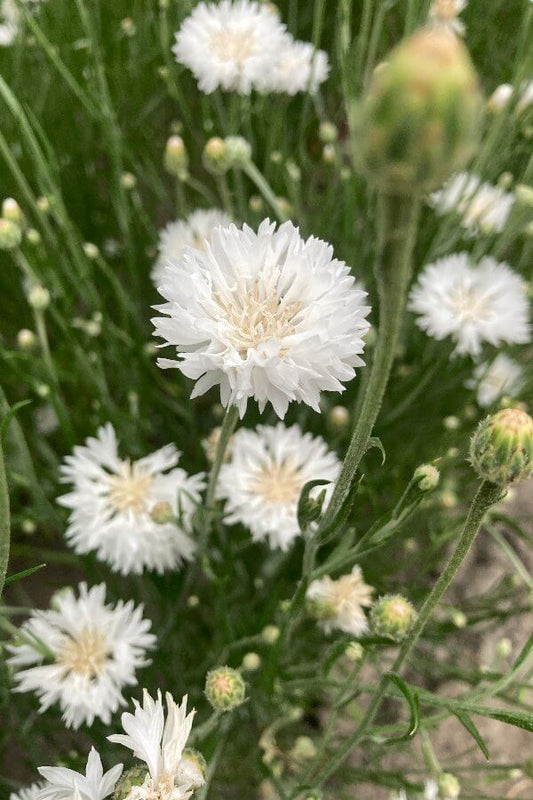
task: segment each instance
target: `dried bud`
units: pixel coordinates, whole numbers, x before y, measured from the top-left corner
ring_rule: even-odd
[[[417,615],[415,609],[407,599],[400,595],[385,595],[377,600],[370,612],[370,625],[375,634],[391,638],[398,642],[404,639],[415,620]]]
[[[533,420],[526,412],[516,408],[508,408],[488,417],[480,423],[471,440],[470,459],[475,470],[482,479],[504,486],[510,483],[528,478],[533,473]]]
[[[227,666],[225,666],[212,670],[207,675],[205,687],[205,694],[210,704],[216,711],[223,712],[233,710],[244,702],[246,693],[244,681],[239,671]]]
[[[0,220],[0,250],[8,251],[15,249],[20,245],[22,238],[22,232],[19,226],[14,222],[8,219],[2,218]]]
[[[164,160],[165,168],[169,174],[173,175],[180,180],[185,180],[188,175],[188,155],[182,138],[177,135],[173,135],[167,141],[165,149]]]
[[[375,72],[369,89],[360,106],[353,110],[354,124],[358,132],[356,156],[369,180],[385,192],[412,194],[427,191],[439,185],[451,174],[462,167],[475,146],[480,125],[482,102],[476,74],[464,45],[456,38],[442,31],[423,29],[402,42],[392,52],[387,63],[380,66]]]
[[[440,476],[439,470],[434,465],[428,464],[422,464],[414,471],[414,477],[418,482],[419,489],[424,492],[431,491],[437,487],[439,482]]]

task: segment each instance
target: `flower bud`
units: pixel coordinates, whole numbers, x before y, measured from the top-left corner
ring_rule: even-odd
[[[155,503],[150,512],[151,519],[157,524],[162,525],[171,522],[174,518],[174,513],[171,504],[166,501],[160,501]]]
[[[476,74],[464,44],[444,31],[424,29],[412,35],[393,50],[388,61],[375,71],[370,87],[360,106],[352,110],[358,145],[355,155],[369,180],[385,192],[411,194],[427,191],[439,185],[451,174],[462,167],[475,146],[479,129],[482,103]]]
[[[164,157],[164,166],[168,173],[176,177],[180,180],[184,180],[188,174],[188,158],[186,149],[182,138],[177,135],[173,135],[167,140]]]
[[[361,660],[364,654],[364,649],[359,642],[350,642],[347,646],[344,653],[346,657],[351,662],[355,663]]]
[[[195,792],[204,784],[207,771],[207,763],[203,755],[196,749],[188,747],[184,749],[179,767],[179,771],[180,783],[188,784]]]
[[[35,246],[39,245],[41,243],[42,239],[39,231],[33,228],[29,228],[26,232],[26,237],[29,243]]]
[[[148,773],[147,772],[146,766],[137,765],[123,772],[117,783],[113,796],[113,800],[126,800],[134,788],[142,785]]]
[[[319,137],[321,141],[325,144],[332,144],[336,142],[338,137],[338,130],[335,124],[329,121],[325,121],[320,124],[319,131]]]
[[[516,408],[507,408],[483,420],[472,437],[470,449],[470,459],[473,467],[481,478],[503,486],[513,482],[527,479],[533,473],[533,420],[526,412]]]
[[[86,257],[91,260],[95,260],[99,257],[100,253],[98,246],[91,242],[85,242],[83,245],[83,250]]]
[[[18,227],[23,228],[24,226],[24,215],[19,205],[15,199],[11,198],[5,198],[2,204],[1,217],[15,223]]]
[[[370,612],[370,625],[375,634],[391,638],[398,642],[404,639],[415,620],[417,615],[415,609],[407,599],[400,595],[385,595],[377,600]]]
[[[215,711],[224,712],[232,710],[236,708],[244,702],[246,693],[245,688],[245,684],[240,672],[227,666],[223,666],[210,671],[207,676],[205,687],[205,694],[209,702]]]
[[[133,173],[129,172],[123,172],[120,178],[121,185],[125,190],[130,190],[136,187],[137,181],[136,177]]]
[[[18,347],[22,350],[31,350],[35,345],[36,339],[35,335],[32,330],[26,329],[20,329],[17,335],[17,343]]]
[[[322,155],[322,159],[325,164],[330,165],[334,164],[337,159],[337,152],[335,146],[332,144],[325,144],[323,148]]]
[[[328,420],[332,426],[337,430],[342,430],[346,428],[350,420],[350,415],[348,410],[345,406],[336,405],[331,408],[328,413]]]
[[[511,655],[513,647],[512,642],[508,637],[504,637],[498,641],[496,647],[496,654],[499,658],[503,659],[507,659]]]
[[[8,251],[15,249],[20,245],[22,238],[22,232],[19,226],[14,222],[8,219],[0,218],[0,250]]]
[[[50,300],[50,294],[48,290],[40,285],[33,285],[29,291],[27,297],[29,303],[32,308],[37,311],[44,311],[49,306]]]
[[[261,665],[261,658],[256,652],[250,652],[246,653],[243,659],[241,667],[244,671],[252,672],[258,670]]]
[[[204,148],[203,155],[203,163],[206,169],[213,174],[217,175],[221,175],[225,174],[231,165],[226,143],[224,140],[218,137],[212,137],[207,142]]]
[[[299,736],[296,740],[290,752],[290,758],[299,763],[312,760],[317,756],[317,749],[315,744],[311,738],[307,736]]]
[[[43,213],[47,213],[50,211],[51,205],[49,198],[45,196],[42,196],[36,199],[36,205],[39,211]]]
[[[461,788],[458,779],[450,773],[443,773],[438,777],[439,796],[444,799],[444,798],[454,800],[459,797]]]
[[[424,492],[431,491],[436,488],[439,482],[440,476],[439,470],[434,465],[428,464],[422,464],[414,471],[414,477],[418,482],[419,489]]]
[[[251,160],[252,154],[252,150],[251,146],[247,140],[240,136],[227,136],[224,141],[226,148],[226,152],[230,167],[242,168],[247,165]]]
[[[460,629],[466,627],[468,621],[466,616],[463,611],[458,610],[454,610],[451,615],[451,620],[454,626]]]
[[[273,625],[267,625],[262,629],[261,635],[264,641],[268,644],[274,644],[277,640],[279,638],[280,632],[278,627]]]
[[[494,114],[501,112],[508,104],[513,94],[514,90],[512,84],[500,84],[495,90],[489,98],[487,102],[487,107],[490,112]]]

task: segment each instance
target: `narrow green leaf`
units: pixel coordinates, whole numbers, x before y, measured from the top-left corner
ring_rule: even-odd
[[[317,499],[310,498],[310,493],[315,487],[328,485],[331,481],[320,479],[307,482],[303,487],[299,499],[297,509],[297,518],[300,530],[305,531],[311,521],[315,521],[320,515],[324,498],[323,492]]]
[[[368,441],[367,445],[365,449],[365,453],[374,448],[380,450],[382,457],[381,465],[383,466],[385,462],[386,458],[386,453],[383,445],[381,441],[378,437],[371,437]]]
[[[395,684],[406,700],[409,708],[411,717],[408,729],[403,735],[389,739],[387,743],[406,740],[413,738],[417,731],[419,726],[420,717],[419,712],[419,700],[417,691],[412,692],[409,686],[400,675],[394,672],[389,672],[384,674],[383,678]]]
[[[6,574],[9,557],[10,539],[10,512],[8,488],[2,446],[0,440],[0,598],[2,595]]]
[[[4,586],[6,586],[19,581],[31,575],[45,567],[47,567],[45,563],[40,564],[22,571],[6,577],[5,580]]]
[[[490,761],[490,755],[486,745],[477,728],[470,717],[466,712],[456,710],[454,713],[456,717],[475,740],[486,759]]]
[[[32,401],[28,399],[28,400],[19,401],[10,408],[4,415],[0,423],[0,443],[4,444],[3,443],[9,426],[12,420],[21,408],[31,403]]]

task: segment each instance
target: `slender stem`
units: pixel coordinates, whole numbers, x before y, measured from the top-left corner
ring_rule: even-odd
[[[379,331],[370,375],[361,409],[346,457],[329,505],[324,515],[321,529],[329,527],[338,513],[348,493],[360,462],[364,454],[380,409],[396,352],[411,274],[412,251],[415,243],[419,210],[419,202],[417,198],[382,195],[379,199],[378,216],[378,257],[376,273],[380,298],[380,310]]]
[[[502,498],[502,487],[484,480],[473,500],[461,535],[456,547],[439,579],[424,602],[416,622],[405,640],[391,670],[398,673],[407,661],[433,611],[452,582],[460,567],[470,550],[488,509]],[[331,758],[327,765],[319,774],[315,783],[320,786],[342,765],[356,743],[370,726],[386,692],[387,683],[383,675],[363,719],[358,727]]]
[[[6,470],[4,462],[2,443],[0,439],[0,597],[1,597],[6,576],[9,557],[10,545],[10,509]]]
[[[259,170],[252,162],[243,166],[243,170],[254,184],[265,200],[271,207],[279,221],[283,222],[287,221],[288,217],[281,208],[277,198],[273,190]]]

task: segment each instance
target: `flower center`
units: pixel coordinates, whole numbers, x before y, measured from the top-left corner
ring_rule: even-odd
[[[256,36],[252,31],[227,28],[217,32],[212,35],[210,43],[212,50],[219,59],[225,62],[235,61],[240,67],[252,56],[255,50]]]
[[[181,800],[183,794],[178,787],[175,786],[174,778],[168,773],[164,773],[158,781],[154,782],[151,776],[147,775],[146,779],[142,785],[133,787],[125,800]]]
[[[281,340],[293,333],[297,322],[296,317],[301,308],[302,303],[287,301],[284,297],[280,297],[277,292],[267,293],[261,289],[258,280],[250,291],[233,298],[232,304],[225,303],[219,295],[219,302],[223,308],[226,319],[229,324],[231,341],[241,356],[245,357],[249,349],[255,349],[271,340]]]
[[[297,502],[303,486],[303,479],[300,471],[294,462],[288,461],[286,462],[272,462],[264,466],[262,470],[253,480],[252,490],[260,495],[264,502],[271,504],[277,503],[284,504],[289,504]]]
[[[101,675],[110,653],[110,648],[107,639],[99,632],[88,628],[83,630],[77,638],[69,638],[58,657],[57,661],[70,671],[86,679],[91,680]]]
[[[145,473],[135,464],[126,461],[121,464],[119,473],[109,476],[108,480],[110,488],[108,495],[108,501],[119,514],[131,511],[136,514],[141,514],[147,510],[147,503],[152,480],[151,475]]]
[[[459,321],[463,323],[481,321],[487,318],[490,302],[490,298],[482,295],[475,288],[459,285],[454,288],[450,295],[449,304],[453,313]]]

